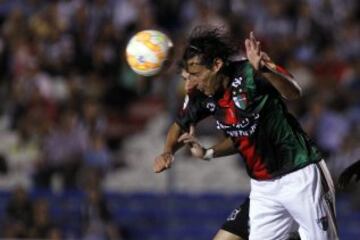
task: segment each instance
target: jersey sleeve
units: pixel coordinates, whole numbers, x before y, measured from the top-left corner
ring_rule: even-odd
[[[257,74],[252,66],[248,60],[245,60],[237,63],[235,69],[236,69],[235,73],[236,73],[235,77],[241,75],[244,79],[237,77],[233,83],[233,88],[237,88],[238,84],[246,93],[250,101],[260,96],[269,95],[280,96],[279,92],[276,89],[269,81],[259,74]],[[281,68],[284,72],[287,70]],[[263,69],[269,71],[271,70],[265,69]]]
[[[203,98],[198,95],[194,94],[188,94],[190,95],[186,95],[182,109],[178,112],[175,122],[184,130],[188,130],[191,124],[195,125],[199,122],[211,114],[210,113],[203,105],[204,105]]]
[[[266,92],[269,94],[274,95],[281,96],[281,95],[278,91],[268,80],[263,77],[258,77],[257,81],[256,79],[256,84],[260,92]],[[272,72],[284,77],[285,78],[293,78],[292,74],[287,71],[284,67],[272,63],[269,68],[265,67],[263,67],[262,71],[267,72]]]
[[[266,94],[274,96],[280,96],[280,94],[277,90],[268,80],[263,77],[259,76],[255,76],[254,80],[256,87],[256,91],[258,95],[266,95]]]

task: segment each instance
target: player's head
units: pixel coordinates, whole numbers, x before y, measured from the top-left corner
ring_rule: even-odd
[[[220,83],[215,81],[218,79],[217,75],[224,73],[224,71],[229,62],[230,57],[235,53],[236,49],[232,45],[228,36],[221,28],[214,28],[203,26],[195,28],[189,37],[182,60],[183,66],[189,74],[189,78],[193,81],[197,82],[197,88],[207,95],[212,95],[215,91]]]

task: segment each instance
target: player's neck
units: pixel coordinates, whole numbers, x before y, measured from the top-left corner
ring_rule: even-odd
[[[229,77],[223,74],[218,74],[220,75],[215,76],[212,82],[212,88],[213,90],[211,96],[216,95],[214,94],[222,92],[228,87],[229,83]]]
[[[227,75],[223,75],[222,73],[221,77],[222,75],[222,79],[221,81],[223,90],[224,89],[228,88],[228,87],[230,83],[230,79]]]

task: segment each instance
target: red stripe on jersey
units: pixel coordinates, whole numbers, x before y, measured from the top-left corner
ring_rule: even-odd
[[[276,65],[276,69],[275,69],[278,73],[282,74],[291,78],[293,78],[293,76],[284,68],[280,66]]]
[[[225,116],[224,121],[226,124],[236,124],[237,122],[237,120],[235,106],[234,102],[232,101],[231,94],[231,89],[230,91],[229,89],[225,91],[223,98],[219,99],[218,101],[218,105],[222,108],[223,108],[225,112]]]
[[[262,160],[260,156],[256,154],[255,145],[251,144],[249,137],[242,137],[240,138],[239,139],[239,149],[246,162],[249,169],[250,169],[251,173],[256,179],[263,180],[269,179],[272,177],[271,176],[268,172],[265,165],[262,161]]]
[[[271,61],[266,61],[265,63],[265,67],[267,67],[270,71],[280,74],[285,75],[287,77],[293,78],[293,77],[286,69],[282,67],[277,65]]]

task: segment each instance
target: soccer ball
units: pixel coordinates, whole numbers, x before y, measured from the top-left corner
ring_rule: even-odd
[[[153,30],[145,30],[137,33],[131,38],[127,45],[126,50],[126,58],[129,65],[133,71],[140,75],[145,76],[152,76],[160,72],[163,66],[164,61],[168,59],[169,52],[173,44],[169,37],[165,34],[159,31]]]

